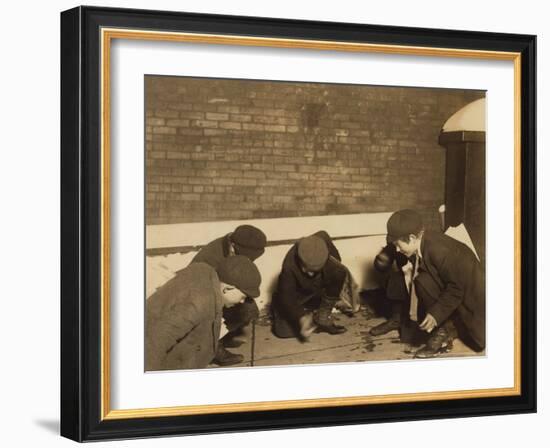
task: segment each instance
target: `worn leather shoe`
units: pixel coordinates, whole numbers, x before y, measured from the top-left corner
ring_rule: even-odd
[[[228,366],[238,364],[244,361],[244,356],[240,354],[236,354],[229,351],[224,348],[222,344],[218,344],[217,353],[211,363],[221,366]]]
[[[380,336],[388,333],[394,330],[398,330],[400,328],[400,324],[398,321],[392,320],[388,320],[370,329],[369,333],[373,336]]]
[[[343,326],[335,324],[332,322],[329,323],[324,325],[319,323],[317,323],[317,327],[315,331],[317,333],[321,333],[325,332],[331,334],[331,335],[340,334],[347,332],[347,328]]]
[[[453,347],[453,341],[454,337],[443,327],[438,327],[435,331],[433,335],[429,338],[425,346],[416,352],[414,357],[422,359],[433,358],[438,356],[443,353],[446,353],[451,351]]]

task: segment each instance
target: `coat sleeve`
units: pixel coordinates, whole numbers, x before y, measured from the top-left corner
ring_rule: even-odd
[[[289,319],[293,322],[297,322],[303,314],[303,310],[299,303],[297,291],[297,285],[296,278],[290,269],[283,269],[279,278],[279,285],[277,293],[282,310],[287,317]]]
[[[458,259],[460,257],[454,257],[452,253],[445,252],[436,256],[433,261],[442,282],[444,286],[437,301],[427,310],[436,320],[438,325],[447,320],[463,301],[469,276],[468,264]]]
[[[148,313],[146,345],[146,370],[155,370],[161,368],[163,360],[168,353],[180,342],[191,333],[194,329],[205,317],[206,310],[205,305],[206,300],[201,300],[191,292],[185,292],[190,295],[179,298],[165,308],[158,314]]]

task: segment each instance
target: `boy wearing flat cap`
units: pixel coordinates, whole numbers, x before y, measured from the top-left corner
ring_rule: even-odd
[[[250,225],[240,225],[233,232],[212,241],[202,248],[193,259],[192,263],[202,262],[206,263],[216,269],[226,258],[238,255],[245,256],[253,262],[264,253],[266,244],[266,235],[259,229]],[[259,316],[259,310],[256,303],[251,297],[247,297],[244,302],[230,308],[224,308],[223,313],[224,321],[229,333],[223,337],[213,360],[215,364],[226,366],[242,362],[243,355],[232,353],[225,348],[239,346],[241,342],[233,338],[254,319]]]
[[[338,300],[347,277],[347,269],[341,263],[341,257],[327,232],[319,231],[313,235],[303,238],[293,245],[284,259],[281,273],[279,277],[277,289],[273,296],[272,302],[273,322],[273,333],[280,338],[298,337],[306,340],[316,328],[318,332],[326,332],[330,334],[339,334],[345,332],[346,328],[334,323],[331,316],[332,310]]]
[[[258,297],[261,278],[257,267],[245,256],[237,255],[223,260],[216,269],[204,263],[193,263],[177,273],[174,277],[155,292],[147,301],[146,307],[145,350],[145,366],[146,371],[204,368],[208,366],[216,353],[220,331],[223,308],[230,308],[242,302],[247,297]]]
[[[446,235],[425,231],[420,215],[415,210],[400,210],[392,215],[387,224],[387,242],[394,244],[397,250],[413,260],[413,279],[410,290],[410,304],[408,312],[411,320],[418,322],[420,329],[430,334],[427,344],[416,353],[416,358],[431,358],[451,349],[453,340],[459,334],[464,341],[476,351],[482,351],[485,347],[485,281],[483,269],[472,251],[464,244]]]

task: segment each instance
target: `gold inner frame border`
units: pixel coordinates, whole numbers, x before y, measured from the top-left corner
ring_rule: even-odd
[[[194,415],[221,413],[295,409],[423,401],[513,396],[521,394],[521,191],[521,53],[449,48],[428,47],[310,40],[254,37],[190,33],[149,31],[134,29],[101,28],[101,140],[101,245],[101,337],[100,341],[101,361],[101,420]],[[363,396],[219,404],[127,409],[111,409],[110,326],[110,128],[110,84],[111,42],[115,39],[179,42],[222,45],[230,45],[376,53],[421,56],[429,56],[514,61],[514,69],[514,263],[514,387],[505,388]]]

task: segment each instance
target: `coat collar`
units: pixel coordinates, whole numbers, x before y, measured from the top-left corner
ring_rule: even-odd
[[[233,247],[232,247],[230,238],[232,234],[231,232],[223,237],[223,242],[222,246],[223,254],[224,258],[235,255],[235,253]]]

